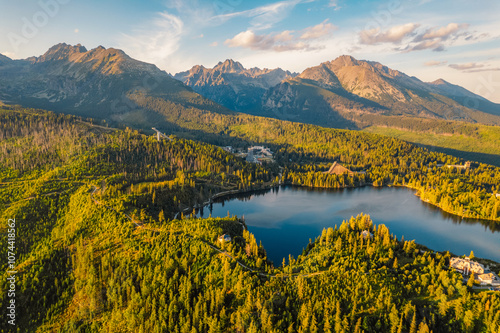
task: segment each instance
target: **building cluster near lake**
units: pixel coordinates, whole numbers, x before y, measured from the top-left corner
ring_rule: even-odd
[[[246,159],[247,162],[256,163],[262,164],[262,162],[271,162],[273,157],[273,153],[269,148],[261,146],[253,146],[248,148],[248,151]]]
[[[236,149],[231,146],[226,146],[221,148],[227,152],[235,154],[245,159],[247,162],[261,164],[265,162],[273,162],[273,153],[269,148],[262,146],[252,146],[248,148],[246,152],[244,150],[240,150]]]
[[[483,286],[489,285],[498,288],[494,289],[500,291],[500,279],[498,275],[486,268],[482,264],[472,260],[468,257],[462,258],[456,257],[450,258],[450,267],[461,273],[464,277],[467,276],[473,275],[476,280]]]

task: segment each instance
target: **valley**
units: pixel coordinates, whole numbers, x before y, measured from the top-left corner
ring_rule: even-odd
[[[2,141],[1,197],[2,216],[17,218],[20,236],[17,247],[20,287],[18,299],[29,310],[18,317],[18,326],[25,331],[74,331],[79,329],[114,331],[133,328],[174,330],[189,326],[204,331],[216,324],[219,328],[260,326],[264,329],[297,329],[314,321],[326,331],[332,313],[345,322],[359,323],[367,332],[378,325],[386,329],[411,326],[418,317],[422,327],[444,327],[451,331],[469,327],[494,327],[497,319],[486,311],[482,322],[467,319],[466,313],[453,310],[457,304],[466,309],[475,307],[486,299],[495,307],[500,305],[499,294],[494,292],[475,294],[474,289],[463,285],[461,275],[446,267],[451,254],[420,250],[414,242],[399,240],[382,224],[376,226],[366,214],[343,221],[336,219],[298,256],[282,267],[270,261],[265,248],[236,216],[197,218],[192,213],[176,220],[178,211],[204,203],[207,197],[231,188],[255,190],[276,179],[281,171],[274,165],[247,163],[215,146],[174,136],[161,140],[128,128],[124,130],[95,126],[81,118],[38,110],[8,108],[1,111]],[[437,167],[437,163],[458,164],[458,159],[441,153],[431,152],[399,140],[360,132],[329,129],[265,118],[202,113],[207,122],[194,122],[185,116],[178,134],[235,144],[265,142],[273,146],[274,158],[283,168],[283,183],[334,188],[358,186],[366,182],[379,186],[389,183],[406,184],[419,188],[423,199],[461,210],[460,214],[499,220],[497,198],[485,194],[497,188],[498,168],[480,164],[466,171]],[[320,163],[337,159],[351,168],[367,171],[358,175],[327,175],[318,170]],[[331,303],[336,305],[311,314],[301,313],[301,308],[323,296],[333,286]],[[139,314],[152,303],[159,303],[159,309],[148,308],[147,316],[154,319],[143,323]],[[248,296],[258,300],[275,297],[276,305],[248,302]],[[216,246],[218,237],[228,233],[234,241]],[[369,229],[375,239],[367,242],[358,234]],[[267,313],[269,320],[261,322],[252,312]],[[358,290],[354,307],[352,293],[345,293],[346,288]],[[138,104],[149,102],[161,107],[161,102],[137,99]],[[421,307],[427,308],[428,314],[416,315]],[[300,321],[283,319],[284,312]],[[170,119],[176,115],[157,108]],[[366,290],[359,281],[376,287]],[[425,280],[415,279],[417,275],[426,276]],[[311,288],[306,297],[303,288]],[[209,325],[206,315],[213,316]],[[442,307],[449,309],[439,314]]]
[[[22,60],[0,59],[0,214],[4,220],[15,218],[17,227],[16,250],[17,303],[23,306],[16,319],[19,332],[215,332],[219,331],[260,332],[381,332],[428,332],[495,331],[499,326],[500,292],[478,289],[481,283],[473,277],[464,283],[463,276],[450,267],[450,259],[477,245],[478,260],[500,274],[497,255],[489,255],[487,249],[494,251],[500,223],[499,113],[496,104],[444,81],[426,83],[377,63],[343,56],[297,74],[281,69],[248,69],[229,59],[211,68],[199,67],[171,76],[154,65],[134,60],[119,49],[98,47],[89,51],[81,45],[58,44],[41,56]],[[223,194],[246,195],[281,185],[298,187],[307,195],[262,219],[230,211],[207,216],[208,204]],[[280,242],[262,244],[253,227],[260,222],[263,228],[271,228],[290,213],[302,227],[291,232],[302,249],[282,262],[272,252]],[[365,191],[376,193],[358,206],[360,196],[349,199],[350,207],[338,198],[323,200],[324,207],[344,206],[347,215],[328,211],[319,228],[311,218],[320,212],[313,194]],[[468,229],[446,244],[426,242],[440,233],[436,216],[447,212]],[[272,151],[272,159],[248,161],[221,148],[228,146],[243,150],[253,146],[266,146]],[[375,203],[380,200],[392,203],[404,197],[393,192],[410,190],[413,201],[401,214],[412,212],[413,218],[391,217],[397,208]],[[406,223],[412,231],[428,228],[421,243],[398,228]],[[473,234],[475,239],[453,254],[450,243],[459,242]],[[0,304],[7,307],[7,281],[2,279]],[[464,98],[478,101],[478,109],[469,109],[457,102]],[[2,243],[8,242],[7,224],[0,225]],[[353,172],[327,172],[333,163]],[[416,204],[430,208],[435,215],[415,210]],[[1,256],[7,257],[8,248],[0,249]],[[218,241],[225,234],[232,240]],[[447,226],[444,235],[457,226]],[[286,237],[283,231],[273,237]],[[380,196],[391,191],[393,197]]]

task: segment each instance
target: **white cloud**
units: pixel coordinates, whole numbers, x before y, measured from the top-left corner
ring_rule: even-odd
[[[443,45],[441,40],[439,39],[435,39],[433,40],[426,40],[416,44],[409,45],[405,48],[401,50],[405,52],[417,51],[419,50],[432,49],[435,51],[443,51],[444,49],[444,45]]]
[[[330,34],[337,29],[333,24],[329,23],[328,24],[326,20],[321,23],[315,26],[304,29],[304,31],[300,37],[302,39],[307,39],[305,40],[313,39],[317,39]]]
[[[455,64],[450,64],[449,67],[466,73],[485,72],[500,71],[500,67],[491,67],[491,64],[486,63],[482,63],[470,62],[469,63]]]
[[[239,47],[248,48],[254,50],[271,50],[277,52],[281,52],[295,50],[301,50],[310,51],[325,48],[322,46],[316,45],[312,45],[313,42],[321,39],[322,37],[329,36],[337,28],[332,24],[325,21],[315,26],[306,28],[296,33],[294,31],[286,30],[278,33],[274,32],[266,34],[257,34],[251,30],[247,30],[236,35],[232,38],[225,41],[225,44],[231,47]]]
[[[211,47],[215,47],[218,46],[218,42],[216,41],[212,42],[210,45]]]
[[[430,67],[435,66],[439,66],[443,65],[447,63],[447,61],[440,61],[430,60],[432,61],[428,61],[424,63],[424,65]]]
[[[246,17],[251,18],[250,24],[252,30],[262,30],[271,28],[275,24],[285,19],[294,7],[301,3],[308,2],[311,0],[286,0],[267,5],[262,6],[247,10],[238,12],[234,12],[217,15],[211,18],[211,21],[218,21],[222,23],[226,22],[227,20],[239,17]]]
[[[484,34],[471,33],[467,31],[469,24],[448,23],[448,25],[440,27],[425,28],[416,23],[409,23],[392,27],[384,31],[379,28],[364,30],[359,33],[359,39],[361,44],[369,45],[386,44],[404,45],[395,49],[406,53],[420,50],[431,49],[434,51],[444,51],[446,47],[454,44],[458,41],[472,42],[483,39],[488,36]]]
[[[75,30],[74,28],[74,33],[77,34],[79,33],[79,29],[77,27]]]
[[[360,35],[359,35],[361,43],[370,45],[382,43],[399,43],[406,37],[413,34],[414,32],[420,25],[415,23],[409,23],[403,25],[395,26],[385,31],[381,31],[380,28],[377,28],[366,30],[361,31]]]
[[[339,0],[330,0],[329,4],[328,6],[333,8],[335,11],[336,9],[336,11],[341,9],[342,8],[339,4]]]
[[[445,27],[430,29],[427,30],[426,33],[421,36],[421,39],[430,39],[439,38],[443,40],[448,38],[452,35],[456,33],[457,31],[465,29],[469,27],[469,25],[468,24],[464,24],[450,23]]]
[[[480,68],[484,67],[484,64],[480,64],[473,62],[469,63],[459,64],[450,64],[449,67],[459,70],[467,70]]]
[[[209,2],[210,6],[205,2],[197,0],[167,0],[167,8],[174,9],[182,16],[180,17],[189,18],[190,25],[198,26],[202,26],[206,25],[209,20],[215,15],[217,15],[217,8],[216,3],[219,1],[215,1],[213,4]]]
[[[474,37],[471,33],[461,32],[470,26],[467,24],[449,23],[449,25],[438,28],[429,28],[417,35],[407,46],[403,51],[408,52],[420,50],[431,49],[434,51],[444,51],[446,46],[445,42],[449,40],[448,45],[450,45],[460,37],[464,37],[467,40]]]
[[[181,19],[174,15],[165,12],[159,13],[156,19],[152,20],[151,24],[140,28],[133,35],[123,35],[120,41],[119,47],[123,49],[133,57],[141,60],[158,64],[162,63],[179,48],[179,44],[184,25]]]
[[[239,47],[248,48],[254,50],[272,50],[277,52],[281,52],[293,50],[309,50],[313,49],[309,44],[301,41],[297,41],[295,37],[293,36],[291,31],[286,31],[276,34],[270,34],[256,35],[251,29],[238,34],[231,39],[226,40],[224,43],[230,47]]]

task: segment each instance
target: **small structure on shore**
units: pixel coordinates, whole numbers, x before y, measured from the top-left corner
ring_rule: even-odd
[[[324,173],[332,174],[341,175],[346,172],[349,174],[347,175],[352,175],[355,173],[350,170],[346,168],[339,163],[335,161],[327,172]]]
[[[226,234],[224,234],[220,236],[219,235],[218,240],[220,242],[231,242],[232,239],[230,235]]]
[[[472,162],[468,161],[463,165],[447,165],[445,166],[449,168],[466,169],[470,169],[471,167],[471,163]]]

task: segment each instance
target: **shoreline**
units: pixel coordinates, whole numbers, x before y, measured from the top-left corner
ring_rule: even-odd
[[[416,191],[414,195],[418,197],[422,202],[433,206],[446,213],[462,219],[472,219],[491,222],[500,225],[500,220],[494,220],[482,217],[474,217],[466,215],[460,215],[456,212],[444,209],[438,204],[433,203],[427,200],[422,199],[420,191],[416,188],[406,185],[389,184],[381,186],[374,186],[373,183],[367,183],[357,186],[347,186],[334,188],[326,187],[302,185],[288,183],[284,183],[280,181],[279,184],[271,184],[258,189],[237,189],[220,192],[213,195],[206,201],[201,204],[198,204],[192,207],[188,207],[185,209],[178,212],[175,217],[177,220],[179,214],[187,212],[194,209],[199,209],[205,207],[210,204],[216,199],[219,199],[223,197],[257,191],[262,191],[269,190],[276,187],[285,186],[289,185],[313,189],[337,190],[361,188],[367,186],[376,188],[393,187],[401,187]]]

